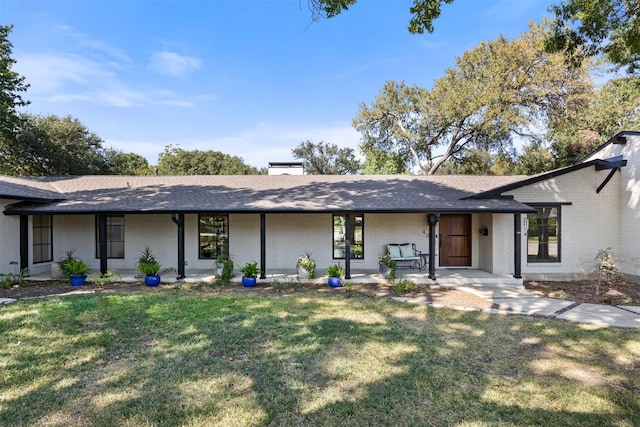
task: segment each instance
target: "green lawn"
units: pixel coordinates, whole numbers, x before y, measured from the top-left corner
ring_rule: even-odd
[[[197,426],[325,425],[330,426],[420,425],[433,426],[514,425],[627,426],[640,425],[640,334],[637,330],[599,329],[547,319],[495,315],[437,309],[363,297],[346,298],[342,295],[307,293],[290,296],[217,295],[187,290],[157,290],[148,292],[60,297],[27,301],[0,307],[0,425]]]

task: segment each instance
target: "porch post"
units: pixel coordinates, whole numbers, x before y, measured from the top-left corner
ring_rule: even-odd
[[[350,268],[350,248],[352,236],[351,235],[351,216],[348,212],[345,216],[345,279],[351,279]]]
[[[263,211],[260,215],[260,279],[264,279],[266,278],[265,274],[266,270],[266,215]]]
[[[99,244],[100,266],[100,270],[101,274],[106,274],[108,269],[107,252],[107,216],[104,214],[98,214],[98,224]]]
[[[178,274],[177,279],[183,279],[185,276],[185,258],[184,235],[184,214],[178,214],[172,213],[172,221],[177,225],[178,237],[178,245],[177,249],[178,261]]]
[[[20,215],[19,220],[19,245],[20,267],[20,272],[29,266],[29,258],[28,235],[28,215]]]
[[[514,216],[514,278],[518,279],[522,278],[521,271],[522,246],[521,217],[521,213],[515,213]]]
[[[439,220],[440,214],[435,213],[431,213],[427,216],[429,227],[429,271],[428,278],[436,281],[435,266],[435,256],[436,246],[435,237],[436,233],[435,231],[435,227]]]

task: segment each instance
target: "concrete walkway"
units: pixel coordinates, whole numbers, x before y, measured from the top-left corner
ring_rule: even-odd
[[[596,304],[578,303],[539,296],[529,292],[522,286],[491,284],[471,284],[454,287],[456,289],[471,293],[497,305],[500,308],[481,310],[490,313],[513,314],[546,317],[559,319],[602,327],[640,328],[640,306],[612,306]],[[401,301],[414,302],[409,298],[394,298]]]

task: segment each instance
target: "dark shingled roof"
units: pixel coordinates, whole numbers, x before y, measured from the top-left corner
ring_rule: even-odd
[[[14,199],[32,201],[50,201],[63,199],[64,195],[57,191],[51,183],[35,180],[0,175],[0,198]]]
[[[497,198],[473,199],[469,197],[527,178],[522,176],[481,176],[459,175],[416,176],[404,175],[305,175],[301,176],[279,175],[246,175],[242,176],[79,176],[26,178],[21,180],[23,184],[33,189],[33,194],[44,194],[45,189],[54,189],[47,193],[65,199],[49,203],[17,203],[5,209],[7,214],[76,213],[196,212],[201,211],[249,212],[334,212],[338,211],[379,212],[446,211],[529,212],[531,208],[514,200]],[[0,177],[0,186],[7,182],[7,177]],[[22,199],[30,201],[36,199],[26,196]]]

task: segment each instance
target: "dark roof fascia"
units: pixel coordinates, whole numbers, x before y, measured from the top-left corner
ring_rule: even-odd
[[[524,204],[517,208],[445,208],[423,209],[406,209],[386,210],[356,209],[352,210],[338,209],[312,210],[307,209],[303,210],[296,209],[258,210],[251,209],[241,210],[237,209],[231,210],[182,210],[178,209],[168,210],[142,210],[136,211],[126,210],[114,210],[68,211],[22,208],[10,204],[4,212],[5,215],[101,215],[128,215],[151,214],[240,214],[258,214],[262,213],[269,214],[317,214],[330,213],[334,214],[349,213],[366,213],[370,214],[379,213],[527,213],[536,211]]]
[[[467,197],[466,199],[475,199],[498,198],[502,193],[527,186],[542,181],[553,178],[585,168],[593,166],[604,165],[610,164],[605,160],[599,159],[595,159],[588,162],[576,164],[530,177],[520,181],[503,186],[494,188],[490,190]]]

